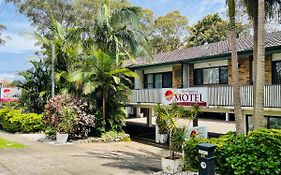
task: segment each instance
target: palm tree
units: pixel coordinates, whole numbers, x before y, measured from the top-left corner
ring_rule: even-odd
[[[81,35],[82,30],[77,28],[66,28],[62,25],[57,22],[58,21],[53,20],[51,29],[50,34],[44,35],[37,33],[34,34],[37,41],[37,44],[41,46],[41,50],[42,54],[46,56],[45,60],[47,64],[52,65],[52,70],[54,67],[54,71],[52,71],[52,84],[54,84],[54,74],[56,74],[56,78],[58,83],[55,89],[59,91],[69,86],[63,75],[78,64],[77,60],[80,55],[84,54],[83,49]]]
[[[120,100],[125,99],[128,95],[129,88],[126,84],[126,82],[131,83],[129,77],[133,77],[137,78],[136,74],[130,70],[126,68],[121,68],[115,64],[115,57],[111,57],[101,51],[97,51],[94,55],[87,57],[85,61],[85,65],[83,68],[69,74],[69,80],[76,83],[78,87],[83,89],[83,93],[87,95],[94,94],[98,102],[101,101],[103,120],[107,122],[108,125],[112,125],[113,121],[109,121],[110,117],[116,115],[111,112],[117,110],[110,106],[120,102]]]
[[[264,71],[265,51],[265,34],[264,25],[265,21],[264,6],[264,0],[259,0],[258,5],[258,26],[257,39],[258,37],[257,45],[257,49],[256,70],[256,80],[255,99],[255,106],[254,110],[255,112],[254,121],[254,125],[255,129],[263,128],[265,127],[264,112],[264,90],[265,78]]]
[[[104,0],[102,10],[100,16],[96,21],[93,33],[93,37],[94,43],[96,47],[104,52],[109,55],[115,54],[116,60],[116,64],[122,64],[122,60],[129,58],[133,60],[133,57],[137,55],[140,49],[144,50],[149,53],[147,44],[147,40],[143,33],[139,28],[140,24],[141,8],[137,7],[125,7],[120,10],[110,11],[107,0]]]
[[[17,86],[21,88],[23,92],[22,93],[21,100],[23,101],[23,105],[30,111],[28,112],[34,112],[40,114],[44,111],[44,107],[47,101],[50,96],[50,81],[49,77],[50,69],[43,60],[38,60],[40,61],[28,61],[32,64],[32,68],[29,69],[25,71],[20,72],[19,75],[24,79],[16,82]]]
[[[253,44],[254,42],[253,51],[254,77],[253,78],[254,96],[253,94],[254,100],[254,109],[253,113],[254,119],[254,126],[256,130],[256,128],[265,127],[263,104],[264,94],[263,95],[264,83],[264,48],[262,49],[264,46],[264,19],[259,19],[259,17],[267,19],[277,18],[280,19],[281,17],[280,11],[281,9],[281,0],[264,0],[261,2],[257,0],[243,0],[243,4],[246,8],[249,15],[253,22],[253,29],[254,31]],[[259,55],[258,52],[258,40],[262,40],[263,44],[259,42]],[[259,12],[260,8],[264,12]],[[259,7],[261,4],[263,7]],[[260,32],[258,35],[258,30]]]
[[[236,127],[236,132],[239,133],[244,133],[244,123],[242,109],[241,105],[240,88],[239,78],[238,61],[237,49],[236,40],[236,33],[235,14],[235,0],[227,0],[228,8],[229,19],[230,39],[231,53],[232,73],[232,83],[234,95],[234,108]]]

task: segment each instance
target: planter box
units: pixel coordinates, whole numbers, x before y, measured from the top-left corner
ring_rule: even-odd
[[[163,157],[161,160],[161,164],[163,172],[170,174],[173,174],[182,172],[183,166],[184,168],[184,163],[182,159],[180,158],[178,158],[174,160],[166,158]]]
[[[65,144],[66,143],[68,138],[68,134],[66,134],[56,133],[56,143],[59,144]]]
[[[166,143],[168,140],[168,134],[159,134],[159,143]]]
[[[157,125],[155,125],[155,142],[158,143],[166,143],[168,139],[168,134],[159,134],[159,126]]]

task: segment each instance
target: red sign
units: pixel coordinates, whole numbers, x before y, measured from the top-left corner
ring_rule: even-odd
[[[0,102],[18,102],[19,100],[19,99],[21,92],[19,88],[1,88],[1,95]]]

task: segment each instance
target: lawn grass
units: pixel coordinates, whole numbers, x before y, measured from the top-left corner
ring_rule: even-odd
[[[23,148],[26,146],[15,142],[13,142],[0,138],[0,148]]]

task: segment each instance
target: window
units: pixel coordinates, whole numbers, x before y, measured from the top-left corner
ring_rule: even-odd
[[[218,84],[219,82],[219,68],[210,68],[206,69],[203,69],[203,84]]]
[[[275,61],[273,62],[272,63],[272,84],[281,84],[281,61]]]
[[[201,69],[195,69],[194,72],[194,83],[195,85],[199,85],[203,84],[203,70]]]
[[[267,128],[270,129],[272,128],[277,129],[281,129],[281,117],[275,116],[263,116],[267,118]],[[253,116],[251,115],[246,115],[246,129],[247,133],[250,131],[254,130],[253,120]]]
[[[222,84],[228,84],[228,68],[226,67],[220,67],[219,78],[219,83]]]
[[[147,74],[144,75],[144,88],[171,88],[172,86],[172,72],[166,72],[164,73]]]
[[[195,85],[210,84],[227,84],[228,82],[228,71],[227,67],[217,67],[215,68],[211,68],[195,69],[194,72],[194,83]]]
[[[268,128],[281,129],[281,117],[269,117],[268,120]]]
[[[162,88],[162,74],[154,74],[154,86],[152,87],[157,88]]]
[[[144,77],[144,88],[153,88],[153,74],[145,74]]]
[[[162,88],[168,88],[172,87],[172,73],[170,72],[165,72],[167,73],[163,73],[162,76]]]

